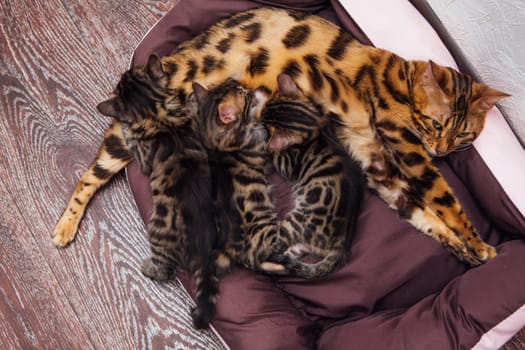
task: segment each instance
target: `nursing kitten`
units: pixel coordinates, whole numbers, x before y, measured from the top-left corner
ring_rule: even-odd
[[[218,250],[225,252],[220,261],[223,269],[238,263],[255,270],[262,270],[261,266],[275,251],[278,237],[277,214],[270,199],[270,184],[266,177],[271,167],[270,158],[266,146],[268,135],[263,125],[255,119],[262,104],[257,96],[234,80],[230,79],[209,90],[195,82],[193,89],[199,106],[196,121],[200,138],[207,150],[212,178],[213,200],[219,233]],[[274,272],[271,267],[265,272]],[[279,270],[283,270],[282,266],[275,267]]]
[[[259,8],[236,14],[219,22],[193,39],[180,44],[172,54],[161,59],[168,76],[170,93],[185,97],[191,92],[193,80],[208,87],[233,77],[250,90],[263,85],[271,94],[277,91],[276,77],[282,73],[290,75],[304,94],[323,107],[323,114],[337,122],[336,134],[345,149],[359,161],[367,176],[369,186],[393,209],[416,228],[437,240],[461,260],[474,267],[496,256],[496,250],[481,239],[449,186],[431,161],[432,156],[442,156],[471,144],[482,130],[486,114],[499,100],[507,95],[454,70],[431,62],[408,61],[390,52],[361,44],[339,27],[317,16],[274,8]],[[113,144],[122,149],[118,123],[110,127],[98,156],[79,182],[66,210],[55,227],[53,243],[62,247],[73,239],[85,207],[93,191],[126,165],[129,160],[126,153],[113,152]],[[143,68],[134,68],[130,74],[138,74]],[[109,136],[116,142],[106,142]]]
[[[97,107],[101,113],[113,117],[122,123],[126,144],[140,164],[142,171],[150,176],[150,183],[153,196],[153,212],[147,225],[148,237],[151,248],[151,257],[144,260],[141,270],[147,276],[156,280],[169,280],[176,267],[188,270],[193,276],[196,282],[196,307],[192,312],[193,323],[196,328],[206,328],[214,315],[216,298],[218,293],[218,273],[215,261],[214,249],[217,237],[212,201],[211,182],[207,154],[194,131],[195,120],[191,116],[191,110],[182,104],[178,97],[173,98],[165,94],[166,79],[159,59],[152,55],[147,65],[148,69],[141,75],[124,74],[115,92],[121,99],[122,104],[102,103]]]
[[[292,187],[293,208],[280,222],[280,238],[286,237],[286,243],[289,247],[284,253],[272,256],[272,261],[281,263],[294,274],[309,278],[324,276],[345,263],[350,240],[356,224],[363,192],[364,179],[358,163],[351,159],[330,134],[330,125],[322,114],[322,108],[302,94],[289,76],[282,74],[278,76],[278,95],[266,103],[261,115],[261,120],[270,131],[269,149],[278,151],[273,152],[273,163],[276,170]],[[318,258],[311,262],[304,261],[303,257]]]

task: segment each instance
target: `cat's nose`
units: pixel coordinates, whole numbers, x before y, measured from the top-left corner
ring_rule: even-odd
[[[438,152],[439,153],[435,143],[431,142],[427,142],[423,144],[428,154],[432,157],[434,157],[439,156]]]
[[[236,111],[234,107],[227,105],[223,106],[219,105],[219,118],[222,123],[226,125],[235,122],[237,119]]]

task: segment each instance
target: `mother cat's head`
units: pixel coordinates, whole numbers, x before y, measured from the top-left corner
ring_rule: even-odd
[[[458,72],[452,68],[444,67],[431,61],[427,62],[416,62],[416,69],[411,99],[413,109],[412,120],[415,128],[410,130],[420,139],[430,156],[442,156],[469,146],[478,137],[484,126],[486,114],[500,99],[510,95],[494,89],[485,84],[476,82],[469,76]]]

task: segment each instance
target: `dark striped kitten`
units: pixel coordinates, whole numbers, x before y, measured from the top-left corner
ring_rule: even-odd
[[[194,131],[194,120],[191,116],[191,111],[177,98],[166,98],[166,77],[158,58],[153,55],[147,63],[147,68],[142,75],[124,74],[117,88],[120,104],[103,102],[97,107],[101,113],[113,117],[122,123],[126,144],[140,164],[142,171],[150,176],[153,199],[153,212],[147,227],[152,256],[144,260],[141,270],[147,276],[156,280],[168,280],[177,266],[192,272],[196,282],[196,307],[192,312],[193,323],[196,328],[206,328],[213,317],[216,297],[218,293],[218,279],[213,250],[217,237],[212,201],[211,184],[207,153]]]
[[[324,126],[329,119],[323,117],[321,107],[303,95],[289,76],[282,73],[278,78],[278,96],[270,100],[262,111],[261,119],[270,132],[269,149],[278,151],[273,153],[273,163],[277,172],[289,182],[292,187],[294,204],[292,211],[287,214],[280,223],[280,236],[285,238],[289,247],[284,253],[272,257],[274,261],[282,263],[292,273],[309,278],[323,276],[345,263],[350,238],[356,223],[364,185],[364,179],[358,163],[351,159],[341,146],[335,142],[328,125]],[[302,260],[303,256],[318,257],[318,261],[308,263]]]
[[[263,125],[254,119],[262,105],[260,96],[245,89],[237,81],[230,79],[216,87],[208,90],[195,82],[193,86],[194,94],[199,105],[199,110],[196,118],[201,139],[209,153],[209,159],[212,176],[213,199],[215,206],[215,213],[220,235],[218,247],[226,253],[220,260],[222,268],[226,268],[234,263],[239,263],[251,269],[261,270],[261,264],[267,260],[275,250],[278,236],[277,215],[271,200],[268,180],[266,176],[271,166],[271,161],[266,146],[268,135]],[[284,271],[283,266],[277,266],[278,271]],[[274,272],[272,268],[265,272]]]

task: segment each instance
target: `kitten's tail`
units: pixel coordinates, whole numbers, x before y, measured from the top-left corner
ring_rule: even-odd
[[[197,329],[203,329],[207,328],[214,317],[217,297],[219,293],[219,285],[220,277],[231,269],[231,259],[226,255],[220,252],[214,252],[208,261],[204,261],[194,268],[194,275],[196,287],[196,291],[195,298],[196,306],[191,312],[194,327]]]
[[[215,313],[216,298],[218,294],[218,289],[219,279],[216,273],[214,264],[203,262],[194,271],[194,276],[196,287],[196,291],[195,298],[196,306],[191,313],[194,327],[197,329],[204,329],[208,327]]]

